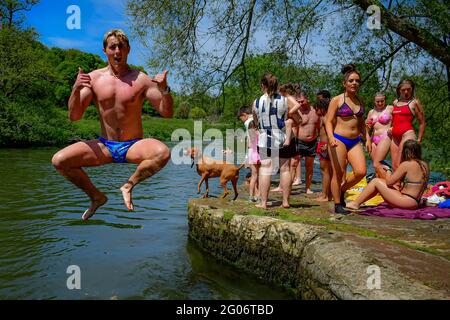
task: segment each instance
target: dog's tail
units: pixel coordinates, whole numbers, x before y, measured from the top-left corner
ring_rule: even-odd
[[[245,162],[243,163],[238,167],[238,171],[244,167],[245,166]]]

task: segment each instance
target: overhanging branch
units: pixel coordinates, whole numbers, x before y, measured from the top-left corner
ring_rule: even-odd
[[[431,55],[443,63],[447,66],[450,66],[450,49],[448,45],[426,30],[417,26],[406,20],[394,15],[391,11],[387,10],[378,0],[351,0],[362,9],[366,11],[369,6],[374,5],[378,6],[380,8],[381,16],[381,22],[391,30],[404,38],[417,45],[426,51]]]

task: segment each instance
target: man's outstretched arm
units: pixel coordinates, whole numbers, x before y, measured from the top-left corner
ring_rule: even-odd
[[[167,75],[168,71],[166,69],[163,74],[158,74],[152,79],[149,78],[151,83],[150,82],[149,87],[146,92],[146,97],[154,108],[165,118],[173,118],[173,99],[169,90],[167,82]],[[152,83],[156,83],[156,86],[152,84]]]
[[[68,102],[69,113],[69,117],[70,121],[76,121],[81,119],[85,111],[89,105],[93,97],[92,88],[90,83],[91,79],[88,73],[86,75],[80,67],[79,70],[76,81],[73,87],[71,95]]]

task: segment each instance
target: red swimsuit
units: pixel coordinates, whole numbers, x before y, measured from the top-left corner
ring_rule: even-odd
[[[392,135],[395,140],[401,140],[404,133],[410,130],[414,130],[412,123],[414,116],[411,111],[409,105],[412,100],[405,105],[399,106],[394,105],[393,109],[392,130]]]

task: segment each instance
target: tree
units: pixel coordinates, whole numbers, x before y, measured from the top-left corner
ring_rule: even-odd
[[[34,5],[40,1],[38,0],[21,0],[23,1],[15,0],[0,0],[0,21],[2,29],[6,28],[10,29],[14,27],[20,26],[24,19],[23,15],[19,14],[23,11],[30,11]]]
[[[361,34],[367,35],[366,21],[368,16],[365,11],[371,5],[379,6],[381,13],[381,21],[384,27],[378,32],[372,32],[367,40],[368,50],[362,49],[368,57],[375,46],[380,53],[378,60],[372,60],[373,68],[369,73],[370,77],[383,68],[388,83],[392,69],[392,60],[399,52],[412,47],[443,63],[446,67],[450,67],[449,27],[448,18],[450,11],[449,2],[444,0],[431,1],[423,0],[404,1],[396,0],[383,1],[373,0],[254,0],[246,1],[233,0],[224,2],[220,0],[165,1],[161,2],[130,0],[128,4],[128,12],[133,18],[135,34],[148,42],[150,35],[154,52],[148,64],[156,69],[169,65],[188,83],[197,78],[203,79],[205,90],[218,86],[223,91],[224,85],[233,75],[239,67],[243,68],[243,94],[248,88],[248,78],[245,61],[250,54],[276,52],[287,54],[291,60],[306,66],[308,60],[309,44],[314,37],[319,38],[324,36],[320,31],[330,31],[339,37],[356,40],[361,39]],[[329,19],[341,19],[348,17],[352,23],[343,28],[329,28]],[[267,43],[262,46],[254,45],[256,36],[267,35]],[[386,68],[387,61],[391,68]],[[353,29],[348,33],[350,25]]]

